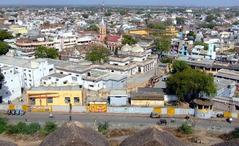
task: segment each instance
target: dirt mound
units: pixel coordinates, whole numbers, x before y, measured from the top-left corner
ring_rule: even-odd
[[[40,146],[109,146],[109,144],[108,142],[102,135],[90,128],[86,127],[80,123],[78,122],[69,122],[64,124],[54,132],[52,133],[44,139]]]

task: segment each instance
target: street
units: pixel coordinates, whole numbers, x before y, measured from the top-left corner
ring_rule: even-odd
[[[79,121],[87,125],[91,126],[95,125],[99,122],[108,122],[112,128],[127,128],[134,127],[136,128],[154,125],[160,120],[156,118],[154,119],[150,118],[148,115],[130,114],[118,114],[98,113],[72,113],[72,120]],[[238,127],[239,123],[238,120],[231,123],[231,124],[227,122],[223,119],[215,119],[205,120],[192,118],[188,120],[188,121],[182,118],[177,118],[173,123],[171,118],[165,118],[167,121],[167,127],[178,127],[183,123],[187,121],[187,122],[193,126],[198,129],[204,130],[208,130],[222,132],[227,132],[232,130],[237,127]],[[69,114],[67,113],[53,113],[54,117],[55,118],[49,118],[49,113],[27,113],[26,115],[22,116],[10,116],[6,115],[10,122],[16,122],[20,121],[35,122],[43,123],[49,121],[54,121],[58,123],[62,123],[68,121],[69,119]]]

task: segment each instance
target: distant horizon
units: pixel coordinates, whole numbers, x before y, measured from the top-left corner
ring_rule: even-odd
[[[14,7],[21,6],[98,6],[104,3],[105,6],[153,6],[157,7],[164,6],[187,7],[238,7],[239,5],[239,0],[188,0],[80,0],[82,1],[76,0],[42,0],[38,1],[34,0],[1,0],[0,3],[0,7],[5,6],[16,6]]]

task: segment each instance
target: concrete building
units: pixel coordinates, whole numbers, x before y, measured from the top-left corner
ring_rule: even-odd
[[[18,73],[18,72],[15,71],[14,67],[5,66],[1,66],[3,67],[0,67],[0,71],[3,75],[4,76],[4,80],[1,84],[0,91],[0,103],[4,102],[7,103],[9,101],[15,100],[16,98],[21,97],[22,93],[22,89],[21,82],[22,82]]]
[[[128,105],[129,95],[128,95],[126,90],[111,90],[109,95],[108,96],[108,100],[110,105],[113,106],[124,106]]]
[[[16,72],[18,75],[20,79],[22,89],[23,88],[28,88],[40,86],[40,82],[42,77],[46,76],[52,73],[54,73],[54,66],[53,64],[49,64],[46,59],[38,59],[28,60],[20,58],[15,57],[1,56],[0,57],[0,67],[7,66],[7,67],[11,67],[13,68],[12,72]],[[12,79],[15,77],[8,77]]]
[[[83,89],[82,89],[78,86],[70,86],[66,87],[37,87],[27,91],[26,95],[28,100],[29,105],[36,106],[63,106],[61,105],[69,106],[70,102],[73,105],[82,105],[83,103],[84,98]]]

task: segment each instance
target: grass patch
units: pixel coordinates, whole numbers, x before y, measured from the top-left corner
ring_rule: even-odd
[[[44,136],[45,136],[53,132],[57,129],[57,124],[53,122],[46,122],[42,129],[40,130],[40,134]]]
[[[5,133],[5,131],[7,127],[7,119],[5,118],[0,117],[0,133],[1,135],[4,131]]]

